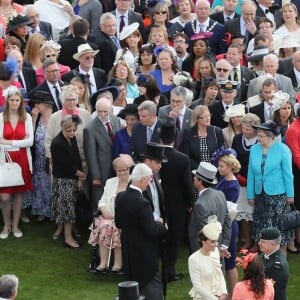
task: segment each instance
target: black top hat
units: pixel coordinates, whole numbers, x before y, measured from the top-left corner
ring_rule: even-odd
[[[176,123],[174,119],[169,117],[163,120],[162,119],[161,126],[159,132],[159,136],[163,144],[171,144],[175,141],[177,133],[176,127]]]
[[[8,26],[6,30],[7,33],[9,33],[18,28],[27,25],[32,24],[32,22],[29,18],[29,17],[21,15],[18,15],[9,20]]]
[[[269,120],[269,121],[266,122],[259,125],[252,125],[253,128],[258,129],[270,131],[276,136],[280,134],[280,129],[275,122]]]
[[[226,92],[231,92],[236,90],[238,85],[238,82],[234,81],[230,81],[229,80],[222,82],[220,85],[222,90]]]
[[[167,156],[166,158],[164,155],[164,147],[160,144],[152,142],[147,142],[146,147],[146,151],[145,153],[140,155],[142,157],[151,159],[164,163],[168,162]]]
[[[266,228],[261,231],[260,234],[260,238],[266,240],[275,240],[279,238],[280,238],[280,232],[277,228],[271,227],[270,228]]]
[[[119,296],[114,299],[116,300],[145,300],[145,296],[139,294],[139,287],[138,282],[132,281],[125,281],[118,284],[118,286]]]
[[[111,86],[106,86],[108,87],[104,87],[98,90],[92,95],[90,99],[91,106],[94,110],[98,95],[102,93],[107,91],[111,92],[113,97],[113,101],[114,101],[118,98],[119,94],[119,91],[117,87]]]
[[[121,110],[117,116],[123,119],[128,115],[134,115],[138,117],[138,109],[136,104],[127,104],[124,109]]]
[[[264,56],[265,56],[270,53],[269,52],[268,47],[267,47],[263,45],[258,45],[260,46],[255,47],[253,51],[249,57],[247,59],[248,62],[255,62],[262,60]]]
[[[32,108],[33,107],[35,103],[44,103],[52,105],[54,108],[56,105],[56,104],[53,99],[52,95],[48,92],[44,91],[37,91],[31,95],[31,98],[29,104]]]

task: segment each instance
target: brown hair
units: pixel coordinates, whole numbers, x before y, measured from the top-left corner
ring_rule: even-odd
[[[116,70],[119,65],[122,65],[126,67],[128,72],[127,78],[127,82],[133,84],[134,84],[136,80],[135,79],[134,73],[132,72],[131,68],[129,68],[128,64],[123,60],[118,60],[114,66],[113,66],[109,72],[108,76],[108,80],[112,79],[113,78],[117,78],[116,75]]]
[[[39,60],[40,58],[40,49],[43,44],[46,40],[44,36],[43,35],[39,33],[35,33],[29,38],[27,43],[26,46],[24,56],[24,60],[31,62],[31,63],[35,61],[37,57]]]

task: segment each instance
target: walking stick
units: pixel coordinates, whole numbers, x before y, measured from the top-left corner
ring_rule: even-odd
[[[112,231],[110,243],[109,252],[107,264],[107,269],[109,269],[110,260],[111,258],[112,246],[113,236],[113,232],[114,228],[113,227],[114,223],[112,219]]]

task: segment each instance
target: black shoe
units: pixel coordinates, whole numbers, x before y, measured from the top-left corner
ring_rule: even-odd
[[[64,247],[69,248],[75,250],[80,249],[80,245],[77,246],[73,246],[65,242],[64,243]]]
[[[101,274],[107,274],[108,272],[109,271],[105,268],[98,268],[100,267],[96,268],[96,273]]]
[[[111,271],[112,274],[119,275],[124,275],[124,271],[123,273],[122,269],[116,269],[112,268]]]
[[[184,276],[182,273],[178,273],[178,274],[173,275],[175,276],[169,276],[168,278],[168,282],[177,281],[182,280]]]

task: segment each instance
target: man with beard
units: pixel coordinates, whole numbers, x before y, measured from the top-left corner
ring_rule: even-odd
[[[176,58],[179,69],[182,70],[182,64],[185,59],[189,56],[189,53],[187,51],[189,43],[189,41],[188,37],[185,33],[181,32],[177,32],[174,36],[173,38],[174,44],[174,48],[176,52]]]

